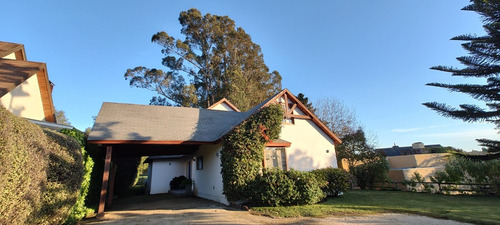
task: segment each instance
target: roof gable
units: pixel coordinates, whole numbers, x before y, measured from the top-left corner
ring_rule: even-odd
[[[239,112],[241,111],[228,100],[225,98],[223,98],[206,109],[218,110],[225,111],[234,111]]]
[[[52,96],[52,85],[48,78],[47,69],[45,63],[18,60],[4,59],[0,59],[0,97],[4,96],[29,78],[36,74],[41,95],[45,121],[52,122],[56,122],[55,113]]]
[[[333,140],[335,144],[339,144],[343,142],[325,125],[299,100],[287,89],[285,89],[280,92],[266,101],[261,108],[268,106],[270,104],[276,103],[280,103],[281,98],[285,101],[284,103],[286,107],[284,107],[285,111],[285,117],[293,118],[306,119],[311,119],[315,125],[316,125],[329,137]],[[305,115],[295,115],[291,112],[296,108],[300,109]],[[292,104],[292,106],[288,107],[289,104]],[[290,100],[292,102],[287,102]]]
[[[25,54],[24,45],[15,43],[5,42],[1,42],[0,40],[0,58],[3,58],[13,53],[15,54],[16,58],[16,60],[27,60]]]

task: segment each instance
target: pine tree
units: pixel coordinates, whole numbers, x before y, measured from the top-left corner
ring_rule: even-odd
[[[471,0],[471,4],[463,8],[462,10],[478,12],[481,16],[486,35],[480,36],[469,34],[454,37],[450,40],[465,41],[462,46],[470,55],[459,57],[456,59],[466,67],[458,68],[446,66],[435,66],[430,69],[441,71],[448,72],[453,76],[457,76],[486,79],[485,84],[454,84],[432,83],[426,84],[430,86],[445,88],[451,91],[465,93],[478,100],[485,102],[488,108],[482,108],[476,105],[470,104],[462,104],[457,108],[451,107],[443,103],[431,102],[424,103],[424,105],[436,111],[443,116],[462,120],[468,122],[482,122],[484,121],[493,123],[500,129],[500,25],[500,0]],[[481,145],[487,147],[489,152],[500,152],[500,141],[484,139],[476,139]]]
[[[189,107],[207,107],[221,99],[226,98],[242,111],[249,109],[281,90],[281,75],[276,71],[270,72],[264,61],[260,46],[252,42],[251,37],[241,28],[235,26],[235,22],[228,17],[208,14],[204,15],[196,9],[180,12],[179,21],[182,26],[181,34],[185,36],[184,40],[174,38],[164,31],[159,32],[152,36],[152,41],[162,47],[162,52],[165,56],[162,60],[162,64],[168,68],[166,72],[159,69],[151,69],[140,66],[129,70],[125,73],[125,79],[130,79],[130,86],[145,88],[157,92],[160,96],[152,97],[150,104],[161,105],[177,105]]]

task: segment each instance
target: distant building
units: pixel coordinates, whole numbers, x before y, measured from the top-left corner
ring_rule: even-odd
[[[428,149],[435,148],[441,148],[443,147],[439,144],[429,145],[425,145],[421,142],[417,142],[412,144],[412,146],[408,146],[400,147],[396,145],[390,148],[384,148],[374,149],[378,152],[385,156],[394,156],[405,155],[422,154],[429,153]]]

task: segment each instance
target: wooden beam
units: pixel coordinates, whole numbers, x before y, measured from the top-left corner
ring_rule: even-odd
[[[311,117],[307,115],[301,115],[293,114],[288,115],[292,118],[307,119],[311,119]]]
[[[102,182],[100,200],[98,208],[98,210],[96,218],[100,219],[104,217],[104,211],[106,198],[108,183],[110,167],[111,164],[112,146],[107,146],[106,149],[106,153],[104,169]]]
[[[116,175],[116,171],[117,169],[115,164],[113,162],[111,165],[111,171],[109,181],[109,192],[107,195],[107,200],[106,205],[107,207],[111,207],[112,205],[114,189],[114,183]]]
[[[284,94],[285,106],[285,116],[286,114],[288,119],[288,115],[292,113],[290,112],[289,111],[288,98],[286,93]]]
[[[295,102],[290,109],[291,114],[292,113],[296,107],[297,105]]]

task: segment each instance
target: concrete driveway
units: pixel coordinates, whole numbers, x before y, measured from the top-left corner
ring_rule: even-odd
[[[375,224],[408,224],[429,225],[433,224],[442,225],[450,225],[467,224],[454,221],[437,219],[421,216],[391,213],[372,215],[368,216],[342,217],[310,218],[306,217],[290,218],[273,218],[264,216],[254,215],[250,212],[229,207],[216,202],[194,197],[176,198],[169,195],[151,195],[149,196],[138,196],[115,200],[113,207],[107,210],[103,219],[99,220],[95,219],[89,219],[82,221],[82,224],[135,224],[139,225],[147,224],[151,225],[168,224],[176,225],[177,224],[298,224],[330,224],[349,225],[362,224],[366,225]]]

